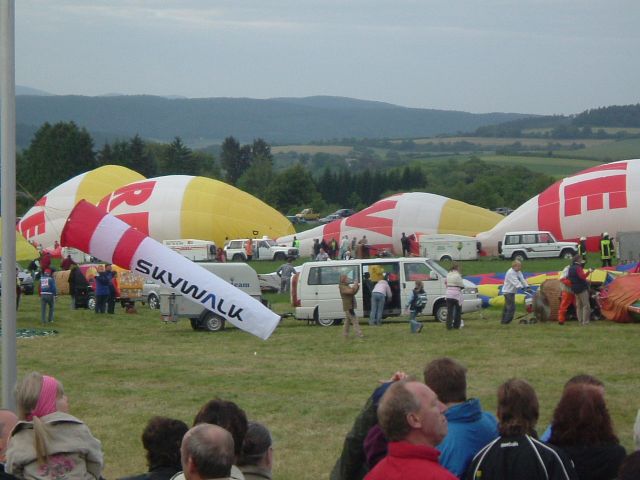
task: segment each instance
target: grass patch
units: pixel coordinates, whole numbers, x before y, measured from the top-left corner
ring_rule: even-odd
[[[513,376],[527,378],[535,387],[541,400],[541,429],[548,422],[565,380],[576,373],[587,372],[602,378],[606,382],[608,403],[621,440],[627,449],[632,449],[632,427],[640,395],[637,361],[637,342],[640,326],[597,322],[585,329],[572,322],[561,329],[556,324],[499,326],[499,311],[487,310],[464,317],[467,326],[460,331],[447,331],[443,325],[430,320],[420,335],[410,335],[407,317],[388,319],[381,329],[362,326],[366,337],[363,341],[343,341],[339,327],[325,328],[286,318],[267,342],[233,328],[214,334],[192,331],[188,321],[181,320],[176,324],[163,324],[157,311],[139,305],[137,314],[126,314],[117,306],[117,315],[97,315],[85,310],[70,311],[68,297],[59,297],[54,325],[58,336],[18,340],[19,376],[36,369],[63,380],[73,414],[87,422],[95,436],[103,442],[106,463],[105,478],[116,478],[146,470],[140,436],[146,422],[152,415],[164,415],[190,422],[201,405],[214,396],[236,401],[251,418],[266,423],[275,437],[275,476],[281,479],[326,478],[341,449],[343,440],[354,418],[379,379],[387,378],[398,368],[420,377],[424,363],[438,356],[449,355],[458,358],[469,368],[469,394],[480,398],[486,409],[495,411],[495,390],[502,381]],[[18,328],[39,328],[39,298],[24,295],[18,316]],[[464,263],[465,274],[491,266],[501,272],[509,262],[484,260]],[[525,270],[552,269],[565,262],[559,260],[525,262]],[[270,295],[275,311],[291,311],[286,295]]]
[[[555,153],[559,155],[578,155],[587,158],[591,158],[603,161],[610,161],[640,158],[640,139],[635,138],[633,139],[628,139],[592,146],[584,149],[573,151],[556,151]]]
[[[514,166],[523,166],[535,172],[542,173],[558,178],[562,178],[566,176],[574,174],[584,169],[592,167],[596,165],[593,160],[567,158],[542,156],[523,156],[501,155],[483,155],[479,158],[486,162]],[[584,150],[579,150],[581,156]]]
[[[288,153],[294,152],[294,153],[314,155],[318,153],[322,153],[340,155],[348,155],[353,151],[353,147],[349,146],[331,145],[287,145],[283,146],[273,146],[271,150],[273,154]]]
[[[457,137],[438,137],[415,139],[413,143],[420,144],[425,144],[432,143],[437,144],[441,143],[446,144],[451,144],[459,142],[467,142],[483,146],[507,146],[517,142],[523,145],[534,146],[538,147],[547,145],[551,143],[569,146],[575,143],[591,146],[598,145],[613,141],[609,139],[563,139],[541,138],[511,137],[485,137],[459,136]]]

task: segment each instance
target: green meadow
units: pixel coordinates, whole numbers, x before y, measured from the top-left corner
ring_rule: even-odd
[[[270,339],[263,341],[231,326],[219,333],[195,332],[187,320],[165,324],[158,313],[140,304],[136,314],[126,314],[118,306],[115,315],[98,315],[86,310],[69,310],[69,298],[60,296],[57,303],[55,322],[46,328],[56,329],[58,335],[18,340],[19,377],[34,369],[58,377],[64,384],[72,413],[86,422],[105,450],[105,478],[110,479],[146,471],[140,435],[148,419],[155,414],[178,418],[190,425],[201,404],[216,396],[236,402],[245,410],[249,418],[261,421],[272,430],[275,441],[275,479],[327,478],[356,415],[373,389],[396,370],[403,370],[420,378],[425,363],[444,354],[457,358],[469,368],[469,395],[480,398],[486,409],[496,412],[495,392],[499,384],[510,377],[523,377],[532,383],[538,393],[541,405],[540,429],[548,423],[565,381],[574,374],[586,372],[600,377],[606,384],[608,404],[619,436],[626,449],[632,449],[632,427],[640,402],[638,351],[640,324],[622,325],[600,320],[585,328],[571,322],[563,328],[555,324],[499,325],[500,311],[486,310],[464,316],[465,326],[461,331],[450,331],[429,318],[421,334],[411,335],[406,317],[387,319],[381,328],[371,328],[363,321],[364,340],[343,340],[340,327],[319,327],[285,317]],[[38,296],[23,296],[18,316],[18,328],[40,328]],[[465,262],[465,272],[502,271],[508,262]],[[280,314],[293,311],[285,295],[268,295],[272,308]],[[526,262],[525,270],[542,271],[558,268],[562,261]],[[260,270],[269,271],[273,265],[265,264]]]

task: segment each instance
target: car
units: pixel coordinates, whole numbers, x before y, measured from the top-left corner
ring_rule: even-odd
[[[355,213],[353,209],[344,208],[342,209],[337,210],[332,214],[344,218],[349,217]]]
[[[508,207],[498,207],[494,209],[493,210],[493,211],[500,214],[504,216],[507,216],[513,212],[513,209],[512,209]]]
[[[319,219],[319,214],[315,212],[312,208],[305,208],[300,212],[296,214],[296,218],[297,217],[306,221],[315,221]]]
[[[20,286],[23,293],[27,295],[31,295],[34,294],[34,278],[28,270],[24,270],[17,262],[16,266],[18,281]],[[2,270],[2,262],[0,258],[0,273]]]
[[[342,218],[344,218],[336,214],[332,214],[325,217],[319,219],[320,224],[324,224],[329,223]]]
[[[160,293],[161,285],[150,280],[146,280],[143,286],[143,300],[146,302],[150,309],[160,309]]]
[[[498,251],[501,258],[511,259],[521,261],[531,258],[557,258],[559,257],[569,259],[576,255],[578,248],[578,244],[574,242],[559,242],[549,231],[516,231],[505,233],[502,241],[498,242]]]
[[[275,272],[264,274],[258,274],[258,276],[261,292],[279,292],[281,285],[281,277]],[[294,267],[296,273],[300,272],[302,268],[301,266]]]
[[[307,223],[307,220],[301,217],[299,217],[295,215],[287,215],[286,218],[293,224],[303,224]]]

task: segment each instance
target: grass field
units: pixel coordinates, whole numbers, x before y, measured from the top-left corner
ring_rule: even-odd
[[[443,325],[429,320],[421,334],[411,336],[406,318],[388,319],[380,329],[364,326],[365,340],[343,341],[340,328],[312,326],[290,318],[284,320],[267,342],[233,328],[214,334],[193,331],[186,320],[164,325],[157,312],[140,305],[137,314],[125,314],[118,306],[116,315],[98,316],[87,310],[70,311],[68,297],[59,297],[53,328],[59,332],[56,336],[18,340],[19,376],[35,369],[56,376],[64,382],[73,414],[84,420],[103,443],[106,465],[105,478],[116,478],[146,470],[140,435],[146,422],[152,415],[166,415],[190,423],[201,404],[216,396],[237,402],[253,418],[271,427],[275,440],[275,479],[327,478],[353,420],[376,384],[399,368],[420,377],[425,362],[446,354],[459,359],[469,368],[469,396],[479,397],[488,410],[495,411],[495,390],[502,381],[513,376],[524,377],[536,387],[541,403],[541,425],[547,424],[566,378],[580,372],[588,372],[605,380],[609,405],[619,436],[628,450],[632,447],[632,426],[640,401],[638,354],[640,324],[622,325],[601,321],[580,329],[574,321],[563,327],[551,324],[501,326],[498,311],[485,311],[465,316],[465,329],[448,332]],[[18,328],[39,328],[39,304],[36,296],[23,296],[18,318]],[[480,273],[473,270],[502,271],[505,261],[465,262],[465,273]],[[561,260],[527,262],[524,269],[542,271],[557,268]],[[292,310],[283,294],[268,297],[279,314]],[[272,272],[272,264],[264,263],[260,270]]]
[[[349,146],[329,145],[288,145],[284,146],[273,146],[271,150],[273,154],[294,152],[302,154],[308,154],[313,155],[319,153],[323,153],[339,155],[349,155],[353,150],[353,148]]]
[[[545,146],[551,143],[560,143],[558,144],[569,146],[575,143],[580,143],[586,146],[593,146],[611,142],[614,140],[606,139],[565,139],[510,137],[499,138],[497,137],[484,137],[461,136],[457,137],[436,137],[416,139],[413,141],[417,144],[438,143],[448,143],[467,142],[484,146],[504,146],[511,145],[516,142],[520,142],[522,145],[539,146]],[[398,139],[398,143],[402,142]]]
[[[561,178],[578,172],[584,169],[592,167],[600,163],[589,160],[581,160],[569,158],[564,158],[541,156],[537,157],[531,156],[491,155],[483,155],[479,158],[489,163],[494,163],[514,166],[516,165],[525,167],[535,172],[547,174],[556,178]]]
[[[640,138],[616,141],[579,150],[571,151],[557,151],[556,154],[561,155],[578,155],[582,157],[591,158],[603,161],[612,161],[626,159],[631,159],[640,158]]]

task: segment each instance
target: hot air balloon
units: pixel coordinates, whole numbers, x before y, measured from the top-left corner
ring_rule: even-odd
[[[31,260],[39,257],[39,251],[25,239],[20,235],[16,232],[16,260],[21,261]],[[1,245],[2,226],[0,222],[0,243]]]
[[[95,204],[108,193],[121,186],[145,178],[138,173],[123,166],[107,165],[76,176],[54,188],[39,200],[22,218],[16,227],[28,241],[41,245],[45,249],[54,247],[55,243],[59,242],[62,229],[69,214],[75,205],[83,199]]]
[[[640,160],[636,159],[603,164],[585,170],[557,182],[540,194],[526,202],[490,230],[478,234],[477,238],[481,242],[484,253],[491,255],[497,254],[498,242],[502,240],[505,233],[510,231],[531,230],[549,231],[559,240],[576,241],[583,236],[587,238],[587,250],[598,251],[601,233],[606,232],[615,237],[619,231],[640,231]]]
[[[260,237],[267,236],[273,238],[294,233],[294,228],[286,217],[257,198],[223,182],[203,177],[180,175],[172,175],[134,182],[121,187],[107,195],[97,205],[140,231],[158,241],[173,239],[188,238],[212,240],[221,246],[227,239]]]
[[[300,251],[304,256],[311,253],[314,239],[330,241],[333,237],[339,242],[343,235],[360,240],[365,234],[371,248],[378,250],[386,249],[397,253],[402,252],[400,239],[403,232],[409,235],[417,233],[446,233],[473,236],[480,232],[497,224],[504,217],[488,210],[435,194],[418,192],[393,195],[377,202],[365,209],[351,216],[296,234],[300,242]],[[293,235],[278,238],[278,242],[292,242]]]

